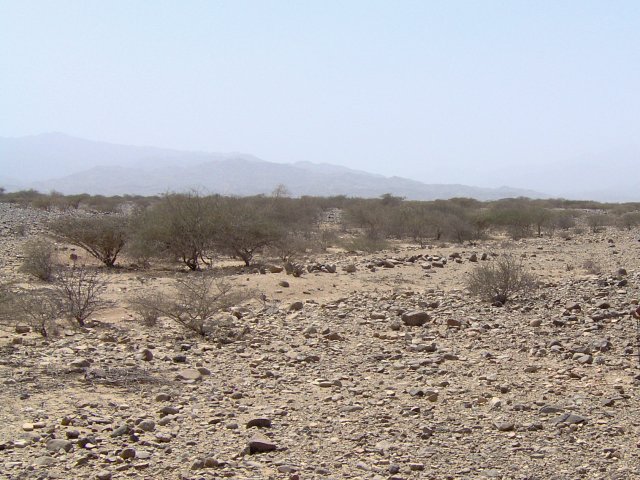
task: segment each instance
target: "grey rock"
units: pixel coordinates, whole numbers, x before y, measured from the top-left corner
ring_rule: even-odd
[[[515,427],[514,423],[509,421],[494,421],[493,423],[496,429],[500,431],[506,432],[507,431],[513,431]]]
[[[199,370],[195,369],[184,369],[179,371],[176,375],[176,379],[181,380],[187,382],[194,382],[198,381],[202,379],[202,375]]]
[[[257,427],[260,428],[270,428],[272,425],[272,420],[268,418],[262,417],[258,417],[252,419],[247,422],[246,427],[247,428]]]
[[[133,448],[128,447],[122,450],[119,455],[122,459],[126,460],[128,459],[132,459],[136,457],[136,450]]]
[[[15,332],[18,334],[23,334],[28,333],[32,330],[31,329],[28,325],[19,324],[15,326]]]
[[[401,318],[405,325],[410,326],[422,326],[428,322],[431,318],[427,312],[414,310],[403,314]]]
[[[149,362],[149,361],[153,360],[153,353],[152,351],[148,349],[144,349],[140,354],[140,356],[141,360]]]
[[[71,451],[73,447],[73,443],[70,441],[62,439],[50,439],[46,445],[46,449],[52,452],[58,452],[59,450],[63,450],[67,452]]]
[[[254,454],[270,452],[276,450],[277,446],[271,439],[265,436],[260,434],[255,434],[248,442],[248,450],[250,454]]]
[[[570,424],[568,425],[577,424],[588,422],[586,418],[576,414],[568,412],[561,415],[552,420],[552,423],[557,425],[560,424]]]
[[[155,430],[155,423],[152,419],[147,419],[142,421],[138,424],[138,427],[142,430],[146,432],[151,432]]]
[[[291,304],[290,305],[288,309],[290,311],[299,311],[303,309],[304,305],[305,304],[301,301],[296,301]]]
[[[56,463],[56,461],[53,457],[47,456],[39,456],[41,457],[37,457],[34,461],[34,465],[38,466],[42,466],[45,467],[50,466]]]
[[[539,409],[539,412],[543,414],[550,414],[563,412],[564,410],[563,408],[557,405],[548,404],[543,406]]]

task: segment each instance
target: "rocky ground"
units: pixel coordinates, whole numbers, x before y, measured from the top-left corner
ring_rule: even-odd
[[[336,252],[308,259],[326,267],[298,278],[281,273],[235,273],[229,280],[261,292],[265,297],[236,312],[237,324],[246,334],[226,346],[201,340],[164,321],[153,327],[142,326],[127,306],[128,294],[161,287],[178,274],[171,270],[132,271],[124,268],[107,274],[113,308],[96,315],[83,332],[69,328],[47,341],[18,327],[20,319],[0,332],[0,477],[16,479],[159,479],[237,478],[242,479],[478,479],[640,479],[640,399],[636,320],[630,315],[640,297],[640,232],[612,230],[597,234],[582,233],[566,240],[558,236],[517,241],[489,240],[473,246],[440,245],[425,249],[403,246],[371,256]],[[507,250],[520,256],[542,282],[537,292],[499,308],[470,297],[463,288],[467,273],[479,263],[470,260],[473,253],[491,258]],[[46,214],[0,204],[1,268],[5,278],[27,281],[17,270],[21,243],[38,232]]]

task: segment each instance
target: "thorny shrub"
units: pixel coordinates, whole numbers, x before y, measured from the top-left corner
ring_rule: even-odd
[[[534,276],[528,272],[520,260],[515,258],[513,255],[508,254],[500,257],[491,262],[480,264],[470,273],[467,282],[467,287],[472,294],[477,296],[484,300],[501,304],[504,304],[518,294],[525,293],[533,289],[536,284],[536,280]]]
[[[201,272],[191,274],[177,280],[171,291],[164,295],[159,295],[155,293],[146,293],[135,297],[130,300],[130,305],[138,314],[147,319],[165,317],[176,323],[182,327],[203,337],[212,337],[220,339],[226,335],[225,330],[233,328],[227,316],[220,315],[253,296],[253,292],[245,289],[237,289],[220,277],[210,273]]]

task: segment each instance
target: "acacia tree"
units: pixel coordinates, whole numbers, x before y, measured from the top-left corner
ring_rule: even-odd
[[[169,256],[182,262],[191,270],[200,270],[202,264],[209,265],[211,261],[207,256],[214,244],[214,235],[217,229],[218,221],[218,197],[202,197],[194,192],[184,194],[167,194],[158,202],[142,213],[135,221],[135,249],[145,249],[152,253]]]
[[[127,241],[129,232],[128,218],[118,215],[107,215],[92,217],[63,217],[51,223],[50,228],[57,238],[83,249],[108,267],[114,267],[117,257]]]
[[[221,215],[219,228],[215,235],[218,248],[242,259],[246,266],[250,265],[255,254],[273,243],[284,234],[283,229],[273,217],[272,212],[267,208],[266,203],[233,198],[226,200],[219,210]]]
[[[391,234],[399,238],[407,237],[420,244],[421,248],[425,246],[428,239],[434,235],[435,226],[425,202],[406,202],[399,207],[389,220],[388,231]]]

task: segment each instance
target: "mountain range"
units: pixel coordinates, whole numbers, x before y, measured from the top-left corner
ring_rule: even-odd
[[[505,187],[497,188],[485,188],[456,184],[429,184],[403,177],[387,177],[335,165],[300,162],[291,164],[268,162],[248,154],[193,152],[141,146],[130,146],[82,139],[58,133],[12,138],[0,137],[0,185],[9,190],[33,188],[43,192],[54,190],[66,194],[85,193],[107,195],[138,194],[149,195],[190,190],[239,196],[271,193],[278,185],[284,185],[291,195],[373,197],[387,193],[413,200],[427,200],[465,197],[487,200],[510,197],[526,196],[532,198],[543,198],[549,196],[532,190]]]

